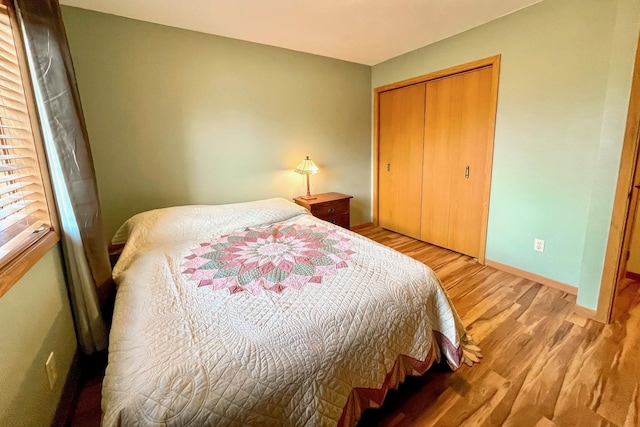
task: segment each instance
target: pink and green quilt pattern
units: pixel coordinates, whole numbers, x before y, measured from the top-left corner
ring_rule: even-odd
[[[319,225],[277,224],[262,228],[251,228],[214,238],[211,242],[205,243],[194,249],[182,265],[185,269],[182,273],[190,275],[189,280],[197,281],[199,286],[211,286],[216,290],[228,289],[232,294],[243,291],[258,295],[266,290],[280,292],[286,288],[300,289],[309,283],[321,284],[324,276],[333,276],[338,274],[340,269],[347,268],[353,252],[353,242],[336,230]]]

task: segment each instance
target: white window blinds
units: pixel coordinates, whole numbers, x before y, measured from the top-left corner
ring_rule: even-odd
[[[46,201],[41,164],[45,160],[40,158],[38,148],[34,139],[34,130],[37,131],[37,120],[33,119],[33,128],[24,86],[29,84],[27,74],[21,70],[21,63],[25,57],[17,50],[22,48],[18,38],[13,31],[9,14],[11,13],[4,0],[0,3],[0,262],[4,261],[37,237],[38,232],[52,228]]]

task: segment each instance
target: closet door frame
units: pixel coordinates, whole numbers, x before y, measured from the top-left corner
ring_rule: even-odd
[[[374,89],[374,154],[373,165],[374,169],[373,202],[373,227],[379,227],[379,175],[380,171],[379,164],[379,103],[380,93],[441,78],[475,70],[480,68],[491,67],[492,71],[491,96],[490,107],[492,116],[489,126],[489,135],[486,156],[486,172],[482,200],[482,221],[480,241],[480,248],[478,260],[481,264],[485,264],[485,254],[489,207],[494,142],[495,134],[495,124],[497,105],[500,64],[501,54],[475,61],[401,81],[379,87]]]

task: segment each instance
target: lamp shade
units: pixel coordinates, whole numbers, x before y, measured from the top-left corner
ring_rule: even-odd
[[[309,157],[310,156],[306,156],[306,158],[298,165],[294,171],[299,174],[307,175],[311,174],[315,174],[318,173],[319,169],[315,164]]]

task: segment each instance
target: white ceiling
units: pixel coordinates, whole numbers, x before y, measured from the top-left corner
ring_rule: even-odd
[[[542,0],[251,0],[61,0],[62,4],[155,23],[301,51],[368,65],[374,65],[391,58],[467,30],[533,4]]]

